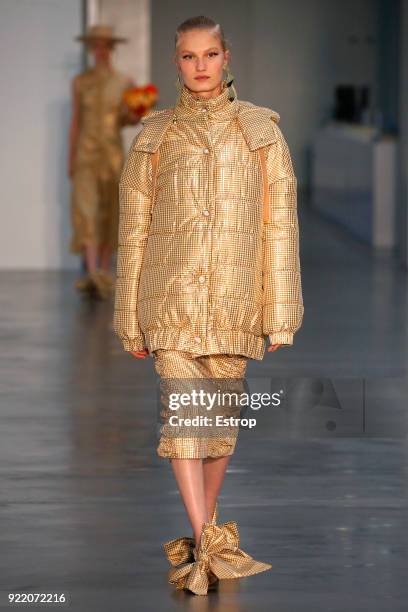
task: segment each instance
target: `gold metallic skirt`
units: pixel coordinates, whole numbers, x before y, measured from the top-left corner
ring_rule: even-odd
[[[246,397],[245,375],[248,358],[244,355],[224,354],[203,355],[197,357],[188,352],[164,349],[158,349],[153,352],[155,368],[160,377],[160,400],[158,404],[160,438],[156,453],[162,458],[196,458],[219,457],[233,454],[239,429],[239,419]]]
[[[106,164],[81,164],[76,167],[72,178],[71,197],[71,223],[72,231],[69,249],[72,253],[82,253],[85,245],[108,246],[113,251],[117,250],[117,237],[119,225],[119,198],[118,194],[120,175]]]

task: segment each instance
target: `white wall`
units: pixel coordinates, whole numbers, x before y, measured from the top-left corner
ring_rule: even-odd
[[[376,85],[377,59],[374,44],[378,8],[374,0],[295,0],[279,1],[257,0],[253,5],[253,42],[252,55],[253,69],[251,73],[250,90],[257,103],[275,108],[281,115],[281,126],[293,150],[299,184],[305,186],[309,176],[309,145],[316,130],[330,115],[334,101],[334,86],[339,83]]]
[[[1,118],[0,176],[2,211],[0,229],[0,268],[31,268],[35,269],[79,266],[78,258],[68,254],[69,228],[69,181],[66,175],[70,95],[69,90],[71,77],[80,70],[80,45],[72,40],[81,30],[81,0],[1,0],[0,23],[0,96]]]

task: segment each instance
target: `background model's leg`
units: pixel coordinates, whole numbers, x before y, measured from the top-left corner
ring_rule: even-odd
[[[99,258],[100,268],[105,271],[110,271],[111,262],[112,256],[112,249],[110,245],[102,245],[99,250]]]
[[[88,244],[84,246],[85,254],[85,260],[88,273],[95,271],[98,266],[98,250],[97,245],[92,244]]]

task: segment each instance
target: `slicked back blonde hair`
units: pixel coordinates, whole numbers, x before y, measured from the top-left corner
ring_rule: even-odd
[[[186,32],[197,29],[206,30],[212,30],[215,35],[218,35],[223,51],[227,50],[228,46],[222,27],[212,19],[202,15],[187,19],[178,26],[176,30],[175,41],[175,47],[177,48],[179,41],[180,35]]]

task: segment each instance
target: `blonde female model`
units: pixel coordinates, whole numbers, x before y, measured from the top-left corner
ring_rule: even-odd
[[[221,383],[221,388],[240,388],[248,359],[263,359],[266,337],[270,340],[269,352],[293,343],[293,336],[301,325],[304,313],[300,272],[296,182],[288,146],[277,124],[280,115],[271,109],[238,100],[228,68],[230,56],[221,26],[201,15],[184,22],[177,28],[174,60],[179,76],[179,97],[174,107],[150,113],[143,120],[144,127],[131,147],[120,182],[120,216],[114,327],[126,350],[139,359],[151,355],[166,390],[185,390],[192,380],[196,388]],[[238,528],[234,521],[217,525],[217,499],[237,437],[233,427],[223,434],[209,435],[177,427],[172,434],[170,420],[165,418],[157,453],[170,461],[195,537],[178,538],[163,545],[171,565],[170,583],[203,596],[217,579],[243,577],[271,568],[270,564],[256,561],[239,548]],[[188,416],[198,409],[186,409]],[[161,412],[167,418],[171,410]]]
[[[114,35],[111,26],[95,25],[90,27],[87,33],[76,38],[86,44],[93,57],[93,66],[73,78],[72,85],[72,115],[71,119],[68,175],[72,179],[71,208],[72,234],[69,248],[70,252],[82,255],[88,273],[74,283],[78,290],[90,292],[100,298],[107,298],[114,289],[114,279],[110,272],[111,258],[117,247],[118,221],[119,217],[118,186],[124,160],[124,154],[120,131],[123,126],[139,123],[141,117],[124,106],[122,99],[124,90],[134,86],[132,79],[113,68],[111,58],[115,45],[127,40]]]

